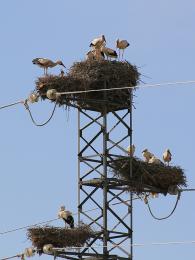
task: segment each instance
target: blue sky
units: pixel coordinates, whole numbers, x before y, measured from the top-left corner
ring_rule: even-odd
[[[195,2],[191,0],[181,1],[171,0],[157,1],[153,0],[143,1],[117,0],[97,1],[35,0],[31,1],[19,0],[15,1],[7,0],[0,0],[0,17],[1,39],[0,47],[1,69],[0,85],[1,87],[0,104],[4,104],[27,97],[30,91],[34,89],[36,78],[42,74],[42,70],[32,64],[31,59],[38,57],[47,57],[53,59],[62,59],[66,66],[70,67],[73,62],[84,59],[90,40],[99,35],[105,34],[109,47],[115,47],[115,41],[118,37],[126,39],[131,43],[125,54],[125,59],[139,67],[142,74],[142,80],[147,83],[194,80],[195,56],[194,52],[195,40],[194,26],[195,22]],[[60,205],[64,204],[75,213],[77,197],[76,189],[77,181],[77,111],[71,109],[68,114],[64,109],[58,109],[51,123],[42,128],[36,128],[31,122],[27,113],[22,106],[18,106],[0,111],[1,129],[0,144],[1,148],[0,195],[1,215],[0,222],[0,232],[14,228],[54,218]],[[142,149],[147,147],[159,157],[165,148],[169,147],[173,154],[173,164],[181,166],[185,171],[190,187],[195,187],[194,144],[195,125],[194,120],[194,105],[195,85],[138,89],[136,93],[133,119],[134,129],[134,142],[136,146],[136,155],[140,157]],[[191,240],[195,240],[194,233],[194,202],[195,194],[191,193],[183,193],[177,210],[173,217],[165,221],[160,222],[153,220],[142,202],[135,202],[134,207],[134,243]],[[174,259],[192,259],[195,252],[194,245],[176,245],[172,246],[148,246],[135,249],[135,259]],[[5,235],[0,235],[0,257],[13,255],[23,251],[30,243],[26,240],[25,230]],[[156,214],[165,215],[171,210],[175,197],[166,197],[152,201],[152,205]],[[46,119],[52,109],[52,105],[48,102],[41,102],[31,107],[36,119],[42,121]],[[53,68],[52,73],[59,73],[59,68]]]

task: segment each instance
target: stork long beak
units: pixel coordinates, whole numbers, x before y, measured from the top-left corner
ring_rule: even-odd
[[[65,68],[67,67],[62,63],[61,65]]]

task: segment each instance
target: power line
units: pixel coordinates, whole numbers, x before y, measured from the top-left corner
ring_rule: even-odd
[[[24,104],[24,101],[22,100],[18,101],[17,101],[13,103],[10,103],[6,105],[1,106],[0,109],[2,109],[13,106],[20,104]]]
[[[193,81],[184,81],[168,82],[162,83],[148,84],[132,87],[133,86],[125,87],[108,88],[100,89],[86,90],[78,91],[60,92],[59,92],[56,94],[63,95],[74,94],[78,94],[94,92],[100,92],[107,91],[120,90],[131,89],[142,88],[153,87],[166,86],[181,85],[186,84],[190,84],[195,83],[195,80],[191,80]]]
[[[176,241],[160,242],[142,243],[134,243],[133,246],[134,247],[154,246],[169,245],[182,245],[195,244],[195,240],[187,241]],[[69,247],[72,249],[76,249],[74,250],[81,249],[85,249],[83,248],[90,249],[109,247],[117,247],[117,243],[116,245],[104,246],[102,245],[98,246],[94,246],[86,247],[88,246],[78,247]],[[11,257],[0,258],[0,260],[5,260],[12,259],[17,257],[21,257],[24,255],[22,254],[16,254],[18,255],[9,256]],[[66,250],[69,248],[53,248],[53,250]]]
[[[78,94],[93,92],[111,91],[117,90],[132,89],[140,88],[155,87],[167,86],[182,85],[190,84],[195,83],[195,80],[190,80],[192,81],[184,81],[168,82],[162,83],[148,84],[140,85],[133,87],[132,86],[119,88],[100,89],[87,90],[77,91],[62,92],[56,93],[60,95]],[[10,103],[6,105],[0,106],[0,110],[5,108],[19,104],[23,104],[26,102],[23,100],[19,101],[17,101],[13,103]]]
[[[179,245],[194,244],[195,242],[195,240],[190,240],[192,241],[188,240],[190,241],[175,241],[159,242],[143,243],[134,243],[133,246],[136,247],[152,246],[161,245]],[[71,247],[71,249],[81,249],[88,248],[86,249],[94,248],[98,248],[109,247],[109,246],[106,246],[100,245],[98,246],[93,246],[89,247],[85,246],[81,247]],[[67,248],[52,248],[55,250],[67,250]],[[111,244],[110,247],[114,247]],[[117,248],[117,243],[116,246]]]
[[[167,219],[172,216],[176,209],[180,198],[181,196],[181,192],[178,192],[177,198],[174,206],[172,210],[169,214],[170,215],[168,215],[164,217],[156,217],[152,211],[148,200],[147,203],[146,203],[148,207],[148,209],[152,217],[157,220],[163,220]]]
[[[20,254],[12,256],[8,257],[2,258],[0,260],[5,260],[12,259],[18,257],[22,257],[22,254]]]
[[[44,126],[50,122],[50,121],[53,117],[57,106],[57,102],[56,101],[54,107],[50,116],[45,122],[41,123],[41,124],[36,122],[34,118],[27,102],[25,102],[24,105],[29,114],[29,115],[31,119],[31,120],[35,126],[40,127]]]
[[[54,219],[50,219],[52,220],[45,221],[30,225],[28,225],[21,227],[9,230],[4,232],[0,232],[0,235],[4,235],[5,234],[10,233],[21,230],[29,228],[35,226],[45,224],[47,224],[54,221],[58,220],[60,218],[56,218]]]
[[[17,231],[23,230],[29,228],[40,225],[45,224],[47,224],[58,220],[61,218],[56,218],[54,219],[49,220],[41,222],[40,222],[33,224],[20,227],[14,229],[8,230],[4,232],[0,232],[0,235],[2,235],[10,233]],[[85,213],[97,210],[100,208],[97,207],[95,208],[94,208],[84,211],[84,213]],[[117,202],[110,205],[114,206],[112,205],[117,205],[123,203],[123,202]],[[71,215],[78,215],[78,213],[74,213]],[[124,202],[127,202],[131,200],[129,200],[125,200]],[[139,198],[134,198],[137,199]]]
[[[46,224],[59,220],[59,218],[54,218],[56,219],[51,219],[46,221],[40,222],[33,224],[20,227],[14,229],[8,230],[4,232],[0,232],[0,235],[4,235],[10,233],[22,230],[32,227],[44,224]],[[97,207],[95,208],[94,208],[84,211],[84,213],[85,213],[97,210],[100,208]],[[195,191],[195,189],[183,189],[179,190],[179,192],[190,191]],[[113,205],[117,205],[123,203],[123,202],[118,202],[110,204],[113,206]],[[73,215],[78,215],[78,213],[73,213]],[[134,200],[137,199],[139,199],[139,197],[135,197],[137,198],[134,198]],[[126,202],[131,201],[129,200],[125,200],[124,202]]]

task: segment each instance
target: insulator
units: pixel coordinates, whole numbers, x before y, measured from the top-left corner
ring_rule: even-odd
[[[26,248],[24,252],[24,255],[27,257],[31,257],[35,254],[35,250],[32,248]]]
[[[32,93],[28,98],[29,102],[32,103],[38,102],[39,98],[39,95],[36,93]]]
[[[56,100],[58,97],[57,91],[55,89],[51,89],[47,91],[46,95],[48,99],[52,100]]]
[[[53,248],[54,248],[52,244],[47,244],[43,246],[43,252],[47,254],[50,254],[54,252]]]

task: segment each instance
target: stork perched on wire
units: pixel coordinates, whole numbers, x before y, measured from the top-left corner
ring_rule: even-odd
[[[170,160],[171,162],[172,156],[172,155],[169,149],[166,149],[164,153],[163,154],[163,159],[166,164],[167,162],[168,167],[169,165]]]
[[[122,49],[122,60],[124,55],[124,50],[130,45],[127,40],[121,40],[117,39],[116,44],[116,48],[120,49],[119,50],[119,59],[120,61],[121,51]]]
[[[64,220],[66,224],[67,223],[70,227],[70,228],[74,228],[74,219],[71,212],[66,210],[65,211],[65,206],[61,206],[59,211],[58,213],[58,217]]]
[[[89,46],[90,47],[94,48],[95,49],[99,49],[104,45],[102,44],[106,44],[106,40],[104,35],[101,35],[100,37],[93,39]]]
[[[112,49],[107,47],[104,45],[103,45],[100,50],[102,51],[100,52],[103,52],[107,58],[108,59],[109,57],[111,61],[111,58],[115,58],[115,60],[118,56],[115,50]]]
[[[51,68],[57,66],[55,65],[60,65],[64,67],[65,67],[65,66],[61,60],[56,60],[58,61],[54,62],[52,60],[45,58],[36,58],[32,60],[32,63],[39,66],[40,67],[44,69],[44,75],[47,75],[48,68]]]

